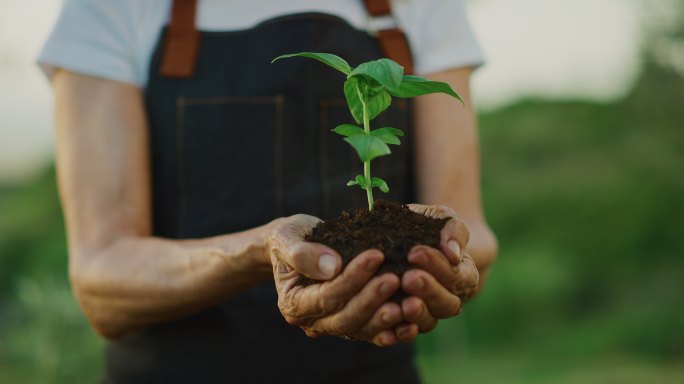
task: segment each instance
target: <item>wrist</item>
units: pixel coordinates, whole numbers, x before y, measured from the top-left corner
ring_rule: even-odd
[[[273,231],[274,224],[276,220],[258,227],[242,232],[218,236],[214,245],[218,246],[214,253],[217,264],[213,269],[219,271],[218,279],[222,281],[234,280],[236,276],[240,279],[244,278],[250,280],[259,281],[271,279],[273,275],[270,259],[269,240]]]
[[[264,278],[272,278],[273,274],[270,253],[272,235],[279,219],[277,219],[258,227],[250,230],[251,234],[249,242],[244,253],[246,260],[245,265],[249,272],[259,275],[263,275]]]
[[[280,225],[284,218],[278,218],[258,228],[257,240],[254,246],[254,268],[265,271],[272,276],[272,261],[271,256],[273,245],[275,232]]]

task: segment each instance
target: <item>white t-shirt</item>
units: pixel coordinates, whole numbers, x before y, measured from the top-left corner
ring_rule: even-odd
[[[53,30],[39,56],[38,61],[48,74],[58,67],[80,73],[133,84],[142,87],[147,84],[148,65],[162,28],[169,20],[172,0],[65,0],[61,13]],[[394,19],[407,35],[413,54],[417,74],[426,74],[445,69],[469,66],[480,66],[483,62],[483,54],[474,37],[467,19],[464,7],[464,0],[392,0]],[[361,0],[329,0],[323,1],[301,0],[199,0],[196,22],[198,30],[210,31],[247,29],[254,26],[262,21],[285,14],[305,12],[321,12],[339,16],[358,29],[368,29],[368,17]]]

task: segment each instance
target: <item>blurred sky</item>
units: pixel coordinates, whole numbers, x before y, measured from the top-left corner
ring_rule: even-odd
[[[482,109],[494,109],[526,97],[539,97],[559,99],[582,99],[606,101],[621,97],[627,92],[639,72],[641,43],[647,23],[644,17],[644,0],[469,0],[471,23],[487,55],[487,64],[476,73],[473,86],[478,107]],[[33,61],[57,16],[62,2],[58,0],[0,0],[0,182],[17,180],[29,176],[49,160],[52,154],[51,97],[49,85]],[[654,0],[648,4],[663,3],[669,0]]]

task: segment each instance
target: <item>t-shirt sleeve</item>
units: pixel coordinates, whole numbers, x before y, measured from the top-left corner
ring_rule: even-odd
[[[57,67],[79,73],[141,86],[136,60],[136,19],[135,11],[128,1],[122,0],[111,1],[91,0],[65,0],[64,4],[56,24],[39,54],[37,61],[46,73],[49,78]]]
[[[475,37],[467,16],[464,0],[398,0],[393,4],[400,5],[396,16],[401,27],[405,30],[413,53],[415,70],[417,74],[426,74],[447,69],[472,66],[477,67],[485,63],[485,58],[482,50]]]

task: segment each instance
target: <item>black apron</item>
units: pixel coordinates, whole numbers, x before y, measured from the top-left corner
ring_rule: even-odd
[[[280,54],[304,51],[332,52],[347,59],[352,66],[381,56],[376,40],[336,16],[309,13],[289,15],[266,21],[251,29],[227,32],[202,32],[194,75],[191,79],[171,79],[160,76],[161,44],[157,45],[150,67],[146,101],[150,129],[153,189],[154,235],[171,239],[200,238],[239,231],[261,225],[281,216],[303,213],[332,219],[345,209],[365,207],[365,193],[357,187],[348,188],[346,182],[362,171],[362,165],[349,145],[330,130],[339,124],[353,122],[342,93],[343,75],[319,63],[301,58],[269,63]],[[108,344],[105,383],[418,383],[418,375],[413,362],[413,345],[379,348],[364,342],[355,342],[333,337],[310,339],[298,328],[287,324],[279,312],[274,284],[270,281],[238,295],[217,306],[178,320],[153,326]],[[406,100],[394,100],[392,107],[373,122],[374,127],[390,126],[402,129],[409,135],[402,146],[392,146],[393,155],[373,161],[373,174],[386,179],[392,191],[385,198],[401,202],[412,201],[410,105]]]

